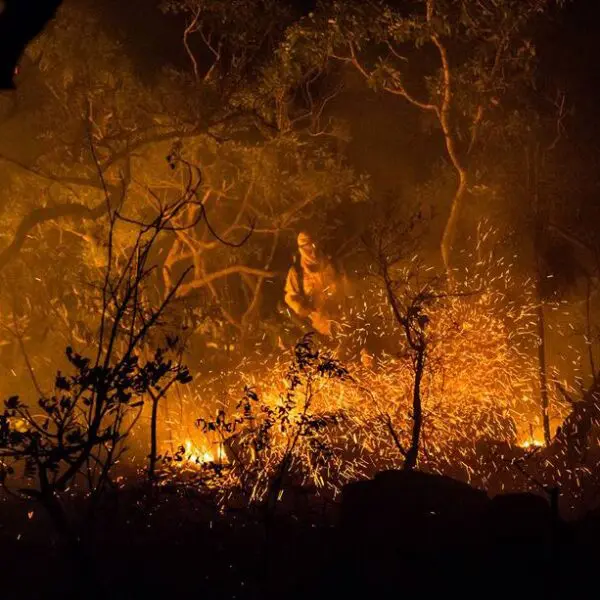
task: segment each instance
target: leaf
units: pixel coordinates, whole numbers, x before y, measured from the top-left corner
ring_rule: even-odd
[[[9,410],[15,410],[19,408],[20,406],[19,397],[17,396],[12,396],[5,400],[5,407]]]
[[[69,391],[71,390],[71,386],[69,382],[59,371],[57,374],[55,381],[55,385],[58,390],[65,391]]]

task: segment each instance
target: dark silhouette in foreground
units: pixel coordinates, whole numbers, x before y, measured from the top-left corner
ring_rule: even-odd
[[[596,511],[573,523],[557,519],[545,497],[526,493],[503,494],[490,499],[485,493],[450,478],[413,471],[387,471],[370,480],[345,486],[340,503],[325,504],[315,498],[306,503],[283,502],[270,523],[272,551],[266,557],[261,551],[264,528],[260,514],[249,509],[220,512],[201,493],[174,487],[150,495],[147,488],[129,486],[120,491],[115,502],[98,513],[96,541],[90,559],[99,565],[104,589],[111,589],[111,599],[186,595],[193,594],[213,598],[278,598],[309,599],[353,597],[396,598],[418,591],[421,597],[457,592],[462,597],[524,597],[530,594],[553,598],[563,594],[572,597],[593,580],[593,565],[600,555],[596,542],[600,519]],[[0,562],[11,576],[3,580],[3,598],[80,598],[83,590],[76,589],[69,561],[56,550],[41,515],[28,518],[27,507],[0,503],[2,513],[0,533]],[[37,577],[27,576],[34,564]],[[153,565],[151,578],[147,576],[149,565]]]
[[[26,46],[37,36],[54,16],[63,0],[0,0],[0,90],[14,89],[15,85],[13,79],[18,63]]]

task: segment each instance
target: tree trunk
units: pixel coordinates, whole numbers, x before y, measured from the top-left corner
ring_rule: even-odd
[[[542,266],[541,247],[544,228],[543,220],[545,216],[540,206],[539,187],[540,152],[539,143],[529,150],[527,157],[528,181],[534,209],[534,256],[536,283],[537,307],[538,347],[538,371],[543,429],[545,446],[549,446],[551,442],[551,437],[549,415],[549,401],[546,359],[546,347],[544,303],[542,284],[543,273]]]
[[[157,457],[157,422],[159,398],[152,395],[151,425],[150,427],[151,439],[151,445],[149,459],[148,476],[151,481],[155,479],[155,472]]]
[[[415,369],[415,378],[413,392],[413,423],[411,440],[411,444],[407,451],[405,461],[403,467],[404,470],[413,470],[417,464],[422,424],[421,384],[424,372],[425,362],[425,354],[423,349],[418,348]]]
[[[466,172],[462,171],[458,171],[459,181],[459,185],[452,200],[450,212],[444,228],[440,249],[445,270],[450,277],[451,262],[450,264],[452,252],[456,238],[458,226],[467,189],[467,181]]]
[[[545,323],[543,302],[539,293],[538,296],[537,320],[538,330],[538,336],[539,340],[538,347],[539,377],[540,394],[543,428],[545,446],[549,446],[551,442],[551,437],[549,415],[549,404],[548,387],[546,363],[546,350]],[[538,278],[538,286],[539,284],[539,276]]]

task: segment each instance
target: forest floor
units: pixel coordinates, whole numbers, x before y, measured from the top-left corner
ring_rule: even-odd
[[[212,599],[246,599],[395,598],[414,594],[424,598],[457,593],[462,597],[572,597],[596,584],[600,512],[593,512],[571,523],[555,517],[546,499],[530,494],[508,494],[489,499],[485,493],[448,478],[416,473],[387,472],[370,481],[347,485],[340,503],[324,503],[314,499],[290,503],[267,523],[260,513],[243,510],[220,512],[202,495],[178,486],[150,493],[146,487],[128,486],[96,515],[84,560],[88,567],[85,577],[66,555],[39,505],[6,499],[0,505],[0,555],[1,599],[10,600],[89,598],[129,599],[202,597]],[[73,503],[73,515],[78,513],[77,502]]]

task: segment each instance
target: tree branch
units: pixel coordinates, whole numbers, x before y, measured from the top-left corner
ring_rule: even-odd
[[[211,273],[200,279],[197,279],[186,284],[182,284],[177,291],[177,297],[185,296],[194,289],[202,288],[215,280],[234,274],[239,274],[243,273],[262,278],[274,277],[276,273],[271,271],[243,266],[244,265],[238,265],[236,266],[227,267],[218,271]]]
[[[84,205],[76,203],[66,203],[58,206],[50,207],[46,207],[35,209],[21,220],[11,243],[0,252],[0,271],[16,257],[26,242],[29,232],[35,227],[47,221],[55,220],[60,218],[71,217],[78,218],[84,220],[95,220],[106,214],[106,203],[104,199],[96,207],[90,208]]]

